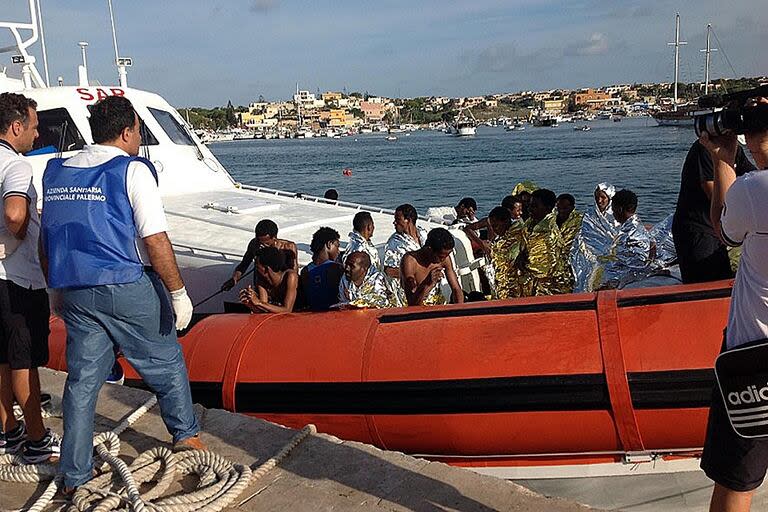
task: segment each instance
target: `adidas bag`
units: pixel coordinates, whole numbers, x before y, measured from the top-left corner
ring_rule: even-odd
[[[747,438],[768,438],[768,339],[764,339],[721,353],[715,361],[715,372],[717,381],[732,427],[738,435]]]

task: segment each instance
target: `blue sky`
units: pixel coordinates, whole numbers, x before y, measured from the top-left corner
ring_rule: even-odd
[[[560,3],[548,0],[360,0],[354,1],[298,0],[113,0],[121,54],[135,58],[128,84],[160,93],[176,106],[200,105],[245,104],[261,96],[273,100],[289,98],[298,81],[306,89],[365,91],[388,96],[475,95],[531,89],[592,86],[614,83],[668,81],[672,79],[672,50],[664,44],[674,38],[674,12],[681,12],[683,38],[688,41],[681,58],[681,80],[690,81],[703,79],[703,58],[698,50],[704,47],[706,24],[711,21],[737,76],[768,74],[768,11],[763,0],[629,0],[625,1],[581,0]],[[117,81],[106,0],[42,0],[52,81],[59,75],[72,85],[80,58],[77,41],[88,40],[90,77],[108,85]],[[28,0],[4,0],[13,4],[0,15],[3,19],[24,20]],[[713,57],[713,77],[734,77],[721,52]],[[0,55],[0,64],[13,73],[8,53]],[[0,34],[0,47],[11,40],[5,33]]]

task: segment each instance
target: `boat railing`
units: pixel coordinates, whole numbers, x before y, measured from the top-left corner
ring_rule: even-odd
[[[301,193],[291,192],[263,187],[254,186],[238,183],[237,186],[242,189],[291,199],[298,199],[321,204],[325,204],[353,209],[359,211],[366,211],[372,213],[376,213],[390,215],[394,215],[395,211],[392,209],[383,208],[351,202],[335,200],[325,198]],[[418,219],[424,221],[434,223],[439,223],[433,218],[422,215],[418,215]]]

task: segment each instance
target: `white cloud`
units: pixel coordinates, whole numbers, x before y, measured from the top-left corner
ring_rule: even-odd
[[[571,56],[589,56],[602,55],[607,53],[609,49],[609,44],[608,39],[603,33],[595,32],[586,40],[578,42],[570,46],[566,47],[564,53]]]

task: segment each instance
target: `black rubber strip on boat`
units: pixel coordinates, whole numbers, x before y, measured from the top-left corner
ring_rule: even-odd
[[[383,324],[423,320],[475,316],[502,315],[528,313],[537,313],[594,310],[596,309],[596,301],[591,299],[582,301],[545,303],[537,304],[514,304],[467,308],[445,308],[398,314],[384,314],[378,321]]]
[[[389,414],[397,415],[490,413],[589,410],[609,410],[610,404],[606,382],[602,374],[582,374],[574,375],[445,380],[434,381],[309,383],[305,382],[265,383],[238,383],[236,387],[236,405],[239,413],[314,414]],[[627,375],[634,407],[639,410],[693,408],[708,407],[715,382],[713,369],[697,369],[653,372],[634,372]],[[194,401],[210,408],[222,408],[222,384],[215,382],[190,382]],[[130,386],[146,388],[141,381],[125,381]]]
[[[618,307],[626,307],[650,305],[691,301],[727,298],[731,296],[731,287],[718,289],[687,291],[649,296],[641,297],[621,298],[617,300]]]

